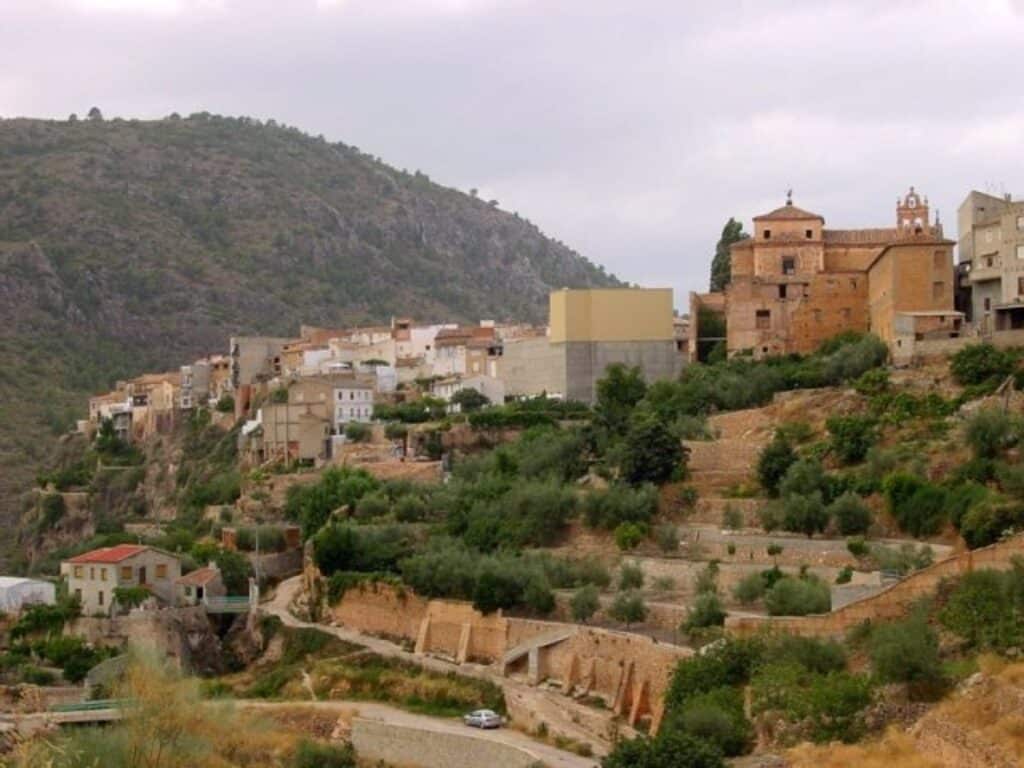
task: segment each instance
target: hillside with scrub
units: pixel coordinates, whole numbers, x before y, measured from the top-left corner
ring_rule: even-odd
[[[585,754],[599,755],[605,768],[656,768],[677,765],[717,768],[732,758],[764,760],[766,765],[837,764],[838,754],[867,765],[919,751],[921,766],[1012,766],[1024,756],[1017,733],[1024,714],[1014,660],[1024,647],[1024,559],[981,554],[1018,551],[1024,524],[1024,400],[1020,353],[979,343],[912,368],[891,368],[886,347],[875,337],[850,334],[829,341],[812,355],[691,365],[676,380],[646,384],[637,370],[612,365],[600,381],[594,407],[542,398],[445,414],[427,396],[386,408],[326,467],[247,463],[237,452],[237,424],[202,410],[175,431],[129,448],[105,428],[93,439],[67,442],[22,520],[25,571],[52,575],[60,559],[100,545],[142,540],[180,554],[186,569],[216,561],[237,592],[252,575],[253,540],[272,551],[284,547],[286,526],[297,526],[309,556],[293,607],[311,627],[335,627],[378,599],[472,607],[483,622],[499,616],[545,627],[571,627],[678,648],[659,705],[623,711],[613,689],[576,684],[571,666],[544,665],[540,682],[501,660],[412,657],[417,627],[377,633],[372,653],[342,644],[314,643],[268,624],[259,648],[230,658],[203,687],[207,695],[276,699],[359,697],[447,715],[506,696],[560,696],[565,705],[523,728]],[[976,567],[952,569],[887,612],[872,614],[840,633],[801,632],[798,621],[895,594],[964,551],[978,551]],[[28,627],[4,658],[4,676],[12,683],[69,660]],[[394,439],[411,446],[409,461],[379,458]],[[357,624],[338,629],[355,644],[370,631]],[[964,715],[973,705],[994,712],[983,724]],[[432,675],[472,670],[472,682]],[[402,471],[436,466],[433,479]],[[237,546],[225,546],[224,529],[233,529]]]
[[[500,210],[499,203],[439,185],[419,170],[398,170],[359,148],[311,136],[274,122],[200,114],[156,120],[104,120],[97,110],[88,120],[0,119],[0,348],[7,361],[0,373],[0,520],[11,522],[23,493],[62,435],[85,415],[85,397],[144,371],[168,370],[221,348],[228,336],[249,334],[286,335],[304,322],[327,327],[386,322],[395,315],[433,322],[495,320],[537,321],[546,315],[548,291],[564,286],[595,287],[620,285],[619,281],[515,213]]]

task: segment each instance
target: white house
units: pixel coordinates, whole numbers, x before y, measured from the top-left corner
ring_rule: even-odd
[[[49,582],[19,577],[0,577],[0,613],[19,613],[23,607],[38,604],[53,605],[56,599],[55,594],[55,585]]]
[[[114,590],[120,587],[143,587],[166,604],[173,604],[175,596],[175,583],[181,574],[180,560],[171,554],[150,546],[125,544],[89,551],[61,562],[61,573],[68,583],[69,592],[80,600],[83,615],[109,614],[115,598]]]
[[[463,377],[453,376],[434,382],[431,391],[433,395],[449,403],[456,394],[465,389],[472,389],[485,396],[491,404],[501,405],[504,401],[505,395],[504,382],[500,379],[490,376],[478,375]],[[448,407],[449,412],[457,412],[461,409],[456,403]]]
[[[359,376],[354,376],[347,380],[339,380],[335,382],[334,392],[335,414],[335,424],[341,426],[350,422],[356,422],[367,423],[373,421],[374,407],[374,395],[375,389],[374,380]]]

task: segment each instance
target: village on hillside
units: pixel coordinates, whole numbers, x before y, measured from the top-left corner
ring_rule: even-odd
[[[958,211],[956,240],[949,239],[925,196],[912,187],[897,200],[890,226],[838,230],[792,201],[754,218],[752,232],[727,243],[728,278],[678,312],[669,288],[558,289],[550,293],[547,326],[486,320],[468,324],[395,317],[387,325],[345,328],[301,327],[295,337],[234,336],[222,348],[172,371],[141,374],[95,396],[26,510],[24,576],[0,578],[1,737],[118,720],[148,694],[138,678],[138,647],[201,679],[203,699],[234,698],[241,709],[315,703],[306,715],[274,710],[278,726],[300,720],[317,738],[394,765],[442,765],[461,749],[475,765],[643,767],[684,751],[698,768],[740,758],[745,766],[863,764],[883,753],[907,759],[923,748],[943,758],[926,766],[1015,765],[1012,730],[1024,714],[1010,663],[1024,644],[1024,211],[1024,201],[971,191]],[[964,740],[973,708],[984,708],[998,727]],[[467,741],[459,716],[481,731]],[[1012,689],[1017,705],[996,706]]]

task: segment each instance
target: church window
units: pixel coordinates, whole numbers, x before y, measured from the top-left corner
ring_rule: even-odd
[[[812,229],[809,229],[805,230],[805,238],[809,240],[814,238],[813,237],[813,231]]]
[[[1024,277],[1018,277],[1018,297],[1024,296]]]
[[[770,329],[770,310],[757,310],[755,318],[756,324],[756,328],[761,330]]]
[[[782,259],[782,271],[784,275],[791,275],[795,274],[795,257],[791,256],[784,256]]]
[[[764,232],[764,239],[771,239],[771,230],[769,229],[765,229]]]
[[[779,284],[778,289],[779,299],[787,299],[787,284]]]

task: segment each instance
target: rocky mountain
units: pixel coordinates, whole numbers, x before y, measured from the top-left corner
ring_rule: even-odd
[[[269,122],[204,114],[153,121],[0,119],[0,520],[9,520],[35,468],[49,456],[57,437],[85,412],[85,396],[126,375],[178,365],[203,353],[224,350],[230,333],[290,334],[303,322],[324,325],[386,321],[393,313],[438,320],[513,319],[543,321],[549,288],[618,285],[616,278],[538,230],[532,223],[483,199],[435,184],[424,173],[400,171],[357,149]]]

